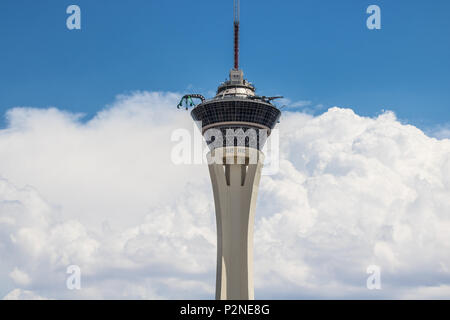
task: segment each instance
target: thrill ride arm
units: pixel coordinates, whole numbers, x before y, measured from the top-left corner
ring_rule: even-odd
[[[270,103],[274,100],[284,98],[283,96],[265,97],[267,96],[250,96],[247,98],[254,100],[262,100],[262,101]]]
[[[183,103],[185,103],[185,107],[187,111],[189,107],[189,106],[194,108],[195,104],[193,101],[193,99],[200,99],[202,103],[206,100],[204,96],[199,94],[189,94],[182,97],[178,105],[177,106],[178,109],[183,106]]]

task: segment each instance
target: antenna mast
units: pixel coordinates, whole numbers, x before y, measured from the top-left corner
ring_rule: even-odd
[[[234,0],[234,69],[237,70],[239,69],[239,29],[240,9],[240,0]]]

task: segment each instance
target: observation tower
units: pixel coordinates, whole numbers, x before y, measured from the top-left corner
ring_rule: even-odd
[[[255,209],[258,190],[265,155],[261,151],[271,131],[279,121],[282,112],[271,102],[281,97],[269,97],[256,95],[254,86],[244,78],[243,72],[239,66],[240,0],[234,0],[234,68],[230,70],[229,79],[219,85],[216,95],[211,99],[205,99],[201,94],[190,94],[183,97],[178,106],[192,107],[191,116],[197,122],[210,150],[207,156],[215,203],[217,230],[217,255],[216,300],[254,300],[253,271],[253,234]],[[194,99],[202,100],[197,106]]]

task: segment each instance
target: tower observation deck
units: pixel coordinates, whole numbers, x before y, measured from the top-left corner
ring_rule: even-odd
[[[259,150],[263,148],[266,139],[279,120],[281,112],[271,101],[283,97],[269,97],[256,95],[254,86],[244,78],[244,73],[239,67],[239,42],[240,20],[240,0],[234,0],[234,68],[230,70],[229,79],[218,86],[216,96],[207,100],[202,96],[197,94],[184,96],[179,104],[179,108],[185,99],[187,106],[194,106],[191,116],[199,125],[210,148],[240,146],[253,148]],[[195,106],[191,98],[199,98],[202,102]]]
[[[215,134],[220,134],[216,131],[205,135],[207,142],[211,149],[219,147],[229,147],[236,146],[249,147],[261,150],[268,136],[279,120],[281,113],[279,109],[270,102],[277,97],[267,97],[255,95],[255,87],[250,83],[244,79],[242,70],[231,69],[230,74],[230,79],[219,86],[215,97],[205,101],[198,105],[190,112],[193,119],[201,124],[202,133],[204,134],[211,128],[218,129],[221,134],[222,140],[218,142]]]
[[[239,69],[239,62],[240,0],[234,0],[234,65],[229,74],[229,79],[219,85],[216,95],[209,100],[198,94],[184,95],[177,108],[182,107],[184,101],[187,109],[192,106],[191,116],[197,123],[210,149],[207,158],[214,196],[217,228],[217,258],[216,299],[228,299],[239,300],[254,299],[253,276],[253,232],[254,218],[258,188],[265,155],[261,151],[271,131],[279,121],[282,112],[271,102],[281,97],[269,97],[256,95],[254,86],[244,78],[243,71]],[[193,99],[200,99],[201,103],[195,106]]]

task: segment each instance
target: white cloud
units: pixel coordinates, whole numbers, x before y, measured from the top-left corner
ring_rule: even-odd
[[[15,269],[9,274],[11,278],[15,281],[16,284],[21,285],[29,285],[31,282],[31,280],[27,273],[24,272],[17,268],[13,268]]]
[[[282,99],[276,101],[280,102],[278,104],[282,110],[283,111],[291,110],[297,111],[301,111],[302,113],[314,115],[323,110],[325,106],[322,104],[316,104],[314,105],[312,101],[308,100],[303,100],[293,101],[288,98],[280,98]]]
[[[178,94],[141,92],[119,97],[114,104],[84,124],[79,116],[53,109],[16,108],[8,112],[9,126],[0,133],[0,296],[29,299],[33,297],[64,298],[213,298],[215,277],[215,222],[212,195],[207,168],[202,165],[174,165],[170,162],[172,130],[179,128],[193,129],[189,114],[176,109]],[[279,175],[262,177],[258,203],[255,234],[255,282],[257,298],[364,298],[439,297],[447,294],[450,278],[450,141],[431,138],[415,127],[401,124],[390,111],[375,118],[360,117],[348,109],[333,108],[317,117],[301,113],[285,113],[280,127],[282,143]],[[66,267],[73,264],[81,267],[83,288],[79,291],[66,289]],[[381,269],[382,291],[369,291],[366,287],[366,267],[377,264]]]
[[[47,299],[38,295],[31,291],[18,289],[14,289],[14,290],[7,294],[3,299],[6,300],[47,300]]]
[[[430,135],[439,139],[450,139],[450,124],[446,124],[448,125],[440,125],[429,130],[429,133]]]
[[[448,300],[450,296],[450,285],[440,285],[442,286],[426,287],[420,287],[414,288],[409,292],[405,293],[402,299],[409,299],[420,300],[427,299],[440,300],[445,299],[443,300]]]
[[[302,100],[294,102],[290,103],[289,103],[288,107],[291,108],[299,108],[309,106],[313,103],[310,101]]]
[[[285,108],[299,108],[307,106],[309,106],[313,103],[311,101],[305,100],[292,101],[291,99],[287,98],[282,98],[278,100],[275,100],[279,102],[280,106],[281,105]]]

